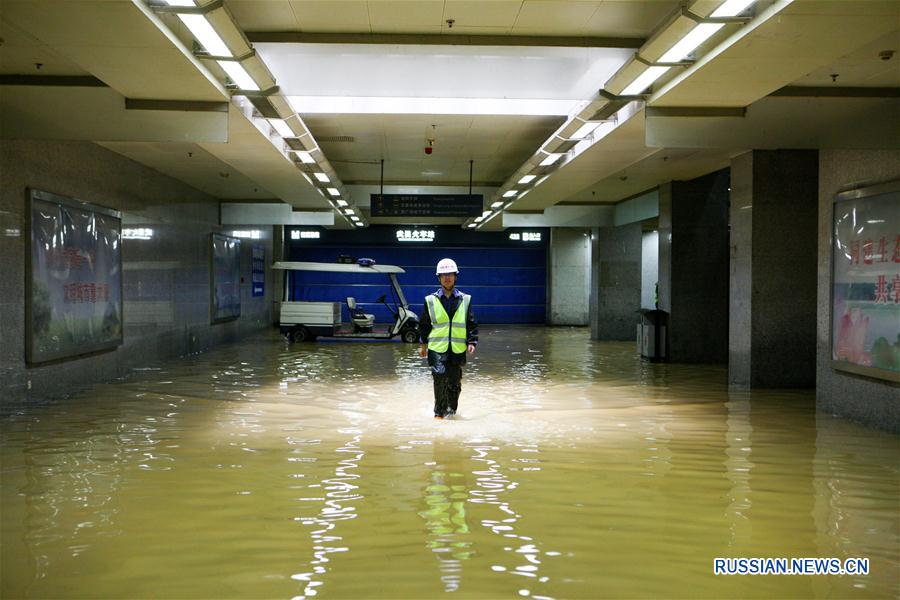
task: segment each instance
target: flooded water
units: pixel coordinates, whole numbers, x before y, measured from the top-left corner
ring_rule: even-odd
[[[594,343],[583,328],[482,328],[482,344],[465,371],[458,418],[439,422],[431,419],[432,381],[413,344],[318,342],[288,346],[275,333],[131,375],[126,380],[96,386],[68,400],[18,413],[2,421],[2,597],[7,598],[391,598],[804,597],[895,598],[900,594],[899,437],[814,412],[814,392],[752,392],[728,390],[724,367],[642,364],[630,343]],[[869,575],[713,575],[715,557],[868,557]]]

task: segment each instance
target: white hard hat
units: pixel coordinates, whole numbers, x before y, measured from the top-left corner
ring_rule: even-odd
[[[454,260],[448,258],[444,258],[439,261],[437,265],[436,271],[436,275],[451,273],[459,273],[458,268]]]

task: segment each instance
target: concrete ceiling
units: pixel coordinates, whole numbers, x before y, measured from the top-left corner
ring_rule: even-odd
[[[462,185],[469,181],[469,160],[473,161],[473,180],[476,185],[499,185],[529,157],[540,144],[562,124],[563,117],[456,115],[355,115],[312,115],[305,118],[306,123],[333,165],[347,184],[378,183],[380,176],[380,158],[385,159],[385,181],[390,184]],[[424,149],[433,135],[432,154],[425,154]],[[326,141],[348,136],[354,141]]]
[[[175,16],[155,16],[141,0],[3,0],[0,4],[0,75],[8,76],[0,91],[1,137],[91,140],[222,199],[280,200],[305,210],[329,207],[250,112],[231,102],[218,66],[192,56],[190,34]],[[601,140],[569,159],[548,179],[511,207],[513,211],[536,211],[560,203],[614,203],[672,179],[688,179],[725,166],[734,153],[783,141],[823,147],[857,146],[871,137],[877,145],[891,144],[891,135],[869,136],[853,125],[873,106],[890,121],[898,103],[897,96],[861,102],[825,98],[803,104],[770,95],[787,86],[816,88],[900,88],[900,3],[893,0],[759,0],[756,14],[780,8],[774,17],[745,25],[729,25],[700,48],[695,65],[673,70],[652,88],[645,111],[638,109]],[[391,1],[225,0],[226,7],[250,39],[267,39],[256,46],[278,81],[294,94],[546,99],[586,102],[614,71],[681,6],[676,0],[459,0]],[[496,186],[509,179],[562,123],[561,115],[300,114],[338,175],[348,185],[370,185],[379,181],[380,159],[385,159],[385,180],[439,192],[468,182],[469,160],[474,160],[475,185]],[[226,111],[127,110],[124,98],[227,103]],[[651,110],[683,107],[731,107],[748,111],[725,135],[713,117],[672,115]],[[71,87],[7,79],[23,75],[95,77],[95,87]],[[760,138],[759,131],[775,131],[802,117],[802,136]],[[411,39],[360,39],[359,34],[421,36],[422,46],[406,44]],[[542,36],[544,41],[523,37],[512,47],[501,40],[507,36]],[[434,124],[434,154],[422,152]],[[289,39],[293,36],[333,36],[323,40]],[[891,50],[899,54],[884,61],[879,53]],[[618,39],[603,47],[598,38]],[[365,207],[369,198],[353,198]]]
[[[245,31],[288,31],[350,33],[409,33],[463,35],[528,35],[646,37],[666,15],[679,5],[678,0],[488,0],[428,0],[412,2],[404,0],[263,0],[232,0],[227,4]],[[453,19],[452,27],[446,22]]]

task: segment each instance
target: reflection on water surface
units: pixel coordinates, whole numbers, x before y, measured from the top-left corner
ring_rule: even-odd
[[[458,419],[443,422],[431,420],[431,380],[414,346],[397,343],[322,343],[287,346],[274,333],[168,365],[144,368],[122,381],[100,385],[65,401],[24,411],[2,420],[2,597],[25,597],[459,597],[591,598],[596,597],[897,597],[900,593],[898,513],[898,437],[814,412],[814,393],[729,391],[723,367],[654,365],[636,360],[632,344],[592,342],[583,328],[485,328],[477,357],[467,366]],[[868,576],[716,577],[711,572],[714,557],[869,557]]]

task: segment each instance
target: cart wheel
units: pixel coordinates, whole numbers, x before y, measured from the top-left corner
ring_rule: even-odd
[[[401,337],[404,342],[409,343],[414,343],[418,341],[419,337],[417,330],[414,328],[405,328],[401,333]]]
[[[293,342],[306,342],[313,341],[314,337],[309,330],[305,327],[301,325],[293,328],[291,334],[291,338]]]

